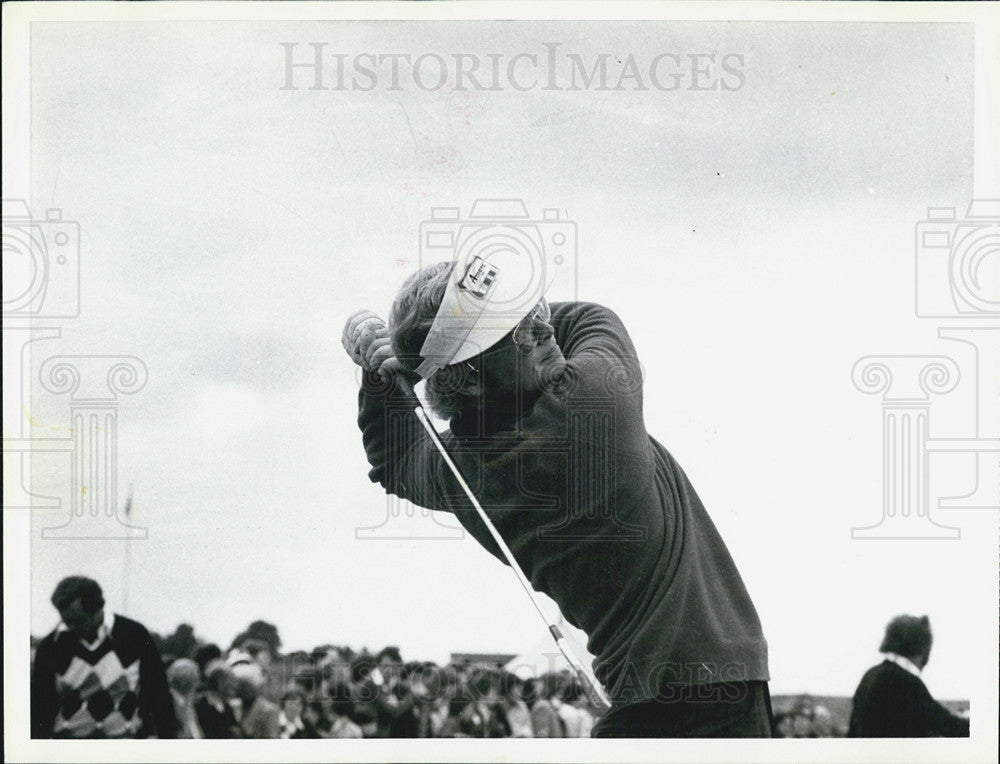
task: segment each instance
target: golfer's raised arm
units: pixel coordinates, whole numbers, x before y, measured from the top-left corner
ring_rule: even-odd
[[[359,393],[359,424],[367,457],[371,467],[369,478],[383,486],[388,492],[430,509],[448,510],[434,481],[438,456],[429,438],[411,412],[419,402],[411,388],[418,378],[405,370],[393,356],[385,322],[371,311],[361,310],[350,316],[345,325],[342,342],[347,353],[363,370],[362,384]]]

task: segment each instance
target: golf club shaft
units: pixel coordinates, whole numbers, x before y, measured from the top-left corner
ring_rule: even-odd
[[[574,670],[584,687],[589,687],[592,699],[606,710],[612,704],[601,686],[590,678],[556,623],[552,623],[542,608],[530,584],[506,543],[484,510],[445,448],[422,406],[418,402],[414,409],[415,414],[427,432],[432,441],[499,547],[543,621],[546,625],[563,655]]]

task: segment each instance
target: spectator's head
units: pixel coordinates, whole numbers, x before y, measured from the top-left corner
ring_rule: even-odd
[[[294,722],[301,717],[305,706],[305,700],[302,692],[293,691],[285,693],[281,699],[281,707],[285,714],[286,718]]]
[[[561,699],[567,703],[575,703],[586,699],[582,685],[575,678],[566,683],[561,692]]]
[[[327,686],[341,688],[349,684],[351,680],[351,660],[353,656],[348,650],[341,648],[332,648],[320,659],[319,664],[323,679]]]
[[[225,698],[231,697],[235,691],[235,677],[232,671],[225,661],[220,659],[214,659],[205,665],[204,677],[206,689]]]
[[[829,710],[824,705],[816,705],[813,712],[812,725],[813,733],[815,737],[833,737],[835,734],[835,730],[833,718]]]
[[[388,646],[379,651],[376,657],[376,663],[383,677],[388,681],[399,680],[403,675],[403,662],[399,649],[394,646]]]
[[[51,601],[57,610],[64,625],[71,631],[89,639],[94,638],[104,617],[104,600],[101,588],[97,582],[92,579],[81,576],[71,576],[60,580],[51,597]]]
[[[219,646],[215,644],[204,644],[198,646],[194,652],[193,658],[197,663],[202,676],[206,677],[206,668],[210,662],[222,657],[222,652]]]
[[[493,700],[496,696],[497,683],[494,674],[488,667],[477,665],[471,668],[468,678],[468,686],[474,700]]]
[[[499,675],[499,690],[502,697],[507,701],[514,702],[522,698],[522,693],[523,683],[516,675],[508,671],[502,671]]]
[[[811,737],[813,733],[811,716],[800,712],[793,712],[792,717],[792,737],[799,738],[806,738]]]
[[[487,308],[471,332],[464,332],[466,346],[476,346],[476,353],[459,351],[455,357],[428,378],[425,392],[434,414],[449,420],[460,410],[462,400],[487,395],[495,399],[538,390],[543,368],[552,357],[555,346],[554,333],[549,323],[550,311],[544,299],[533,307],[529,304],[518,307],[516,298],[510,298],[501,312],[498,307],[492,312]],[[415,370],[424,359],[420,352],[449,290],[455,263],[445,262],[430,265],[411,275],[399,290],[390,311],[389,328],[394,354],[408,368]],[[507,281],[512,285],[526,275],[510,271]],[[461,313],[462,302],[458,300],[453,307]]]
[[[169,686],[182,696],[187,697],[193,694],[198,685],[200,672],[196,661],[184,658],[179,658],[171,663],[167,669],[166,674]]]
[[[928,616],[899,615],[891,620],[887,626],[886,631],[879,650],[884,653],[893,653],[907,658],[913,662],[917,667],[922,669],[928,662],[932,643],[932,637]]]
[[[235,689],[235,694],[242,699],[245,704],[251,704],[261,692],[265,682],[264,674],[260,665],[255,662],[246,660],[239,660],[231,665],[232,673],[236,680]]]
[[[540,677],[535,679],[536,687],[535,689],[539,699],[550,699],[555,697],[559,697],[563,684],[563,678],[559,673],[553,672],[548,672]]]
[[[374,657],[366,651],[363,651],[355,656],[350,668],[352,682],[357,683],[363,682],[369,678],[373,669],[376,667],[377,663]]]
[[[423,663],[409,671],[409,679],[414,696],[422,702],[432,703],[444,698],[447,688],[447,683],[444,671],[434,663]]]
[[[529,679],[522,682],[521,694],[525,702],[529,707],[533,707],[540,698],[540,683],[535,679]]]
[[[781,738],[790,738],[794,737],[794,724],[795,714],[790,712],[788,713],[775,714],[774,719],[774,732],[776,737]]]
[[[271,645],[264,640],[253,637],[248,637],[240,642],[237,647],[249,655],[253,661],[259,664],[265,671],[270,668],[274,657]]]

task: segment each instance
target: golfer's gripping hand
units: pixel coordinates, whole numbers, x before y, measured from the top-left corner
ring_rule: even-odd
[[[386,380],[401,368],[400,362],[394,357],[386,324],[376,313],[366,309],[354,312],[346,321],[342,336],[343,347],[353,361],[367,371],[376,371]]]

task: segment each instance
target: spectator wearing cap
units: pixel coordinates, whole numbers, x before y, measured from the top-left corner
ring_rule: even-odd
[[[257,739],[281,737],[281,730],[278,706],[264,697],[261,691],[265,683],[265,677],[261,666],[250,659],[249,655],[236,651],[230,655],[230,664],[236,680],[236,695],[240,701],[240,712],[238,721],[243,737]]]
[[[195,695],[199,681],[199,670],[196,661],[184,658],[179,658],[171,663],[166,672],[167,679],[173,700],[178,724],[177,737],[186,739],[195,738],[202,738],[203,734],[198,723],[195,708]]]
[[[204,670],[204,689],[196,701],[195,710],[199,724],[205,737],[213,739],[228,739],[242,736],[230,701],[234,698],[236,680],[232,671],[223,659],[214,659],[207,663]]]
[[[71,576],[60,581],[50,599],[61,617],[58,626],[39,643],[32,672],[30,692],[32,738],[99,738],[176,737],[177,724],[173,702],[160,656],[147,629],[137,621],[106,611],[102,590],[97,581],[81,576]]]
[[[928,616],[899,615],[889,622],[880,649],[885,659],[865,673],[854,696],[848,736],[868,738],[879,737],[968,737],[970,720],[958,717],[932,698],[920,675],[929,660],[932,638]]]

